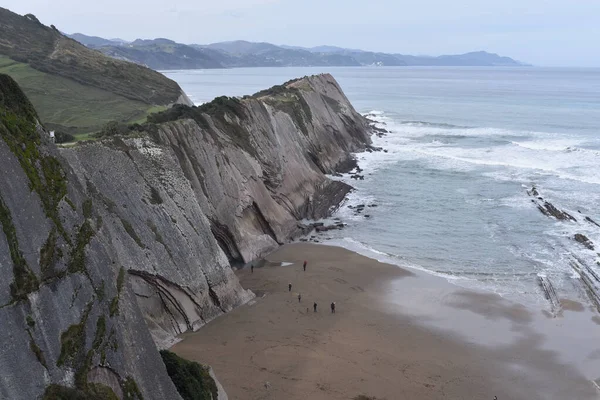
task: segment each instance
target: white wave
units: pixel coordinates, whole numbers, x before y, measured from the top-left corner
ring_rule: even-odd
[[[513,141],[512,144],[521,147],[528,149],[535,150],[558,151],[566,151],[582,143],[584,141],[578,139],[572,138],[564,139],[549,139],[543,140],[521,141]]]
[[[364,243],[350,237],[343,237],[343,238],[329,241],[327,245],[334,245],[348,249],[369,258],[382,262],[398,266],[402,268],[415,270],[427,273],[427,274],[443,278],[451,282],[462,281],[468,281],[475,282],[477,279],[462,275],[454,275],[432,270],[420,265],[412,263],[396,255],[390,254],[376,249]]]

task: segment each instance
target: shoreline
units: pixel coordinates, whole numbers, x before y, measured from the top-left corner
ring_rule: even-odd
[[[380,262],[343,248],[303,243],[283,245],[267,257],[265,265],[251,273],[247,268],[236,272],[243,286],[257,293],[256,299],[210,322],[196,332],[184,334],[172,350],[182,357],[211,365],[231,399],[351,399],[361,394],[382,399],[444,398],[553,399],[594,399],[598,393],[593,381],[600,362],[600,351],[593,347],[593,338],[600,334],[600,325],[589,320],[589,312],[575,303],[563,310],[563,316],[552,318],[492,294],[463,289],[438,277]],[[332,315],[329,309],[330,301],[336,301],[336,314]],[[308,271],[302,271],[302,261],[308,260]],[[318,303],[318,313],[312,311],[313,299]],[[574,324],[586,324],[584,329],[575,329]],[[298,303],[297,292],[302,293],[302,303]],[[292,293],[288,292],[288,282],[293,284]],[[282,261],[294,264],[280,267]],[[565,353],[571,354],[572,360],[565,359]]]

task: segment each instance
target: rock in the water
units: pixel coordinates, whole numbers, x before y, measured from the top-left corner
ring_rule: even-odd
[[[588,237],[582,234],[578,233],[574,235],[574,240],[580,243],[590,250],[594,250],[594,245]]]
[[[577,221],[575,218],[565,211],[560,210],[551,203],[546,201],[542,204],[538,204],[538,209],[545,215],[553,217],[559,220],[570,220],[575,222]]]
[[[599,224],[595,221],[594,220],[587,216],[586,215],[585,220],[588,222],[598,227],[600,227],[600,224]]]

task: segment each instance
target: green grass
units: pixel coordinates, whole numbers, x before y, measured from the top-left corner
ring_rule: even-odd
[[[110,58],[100,52],[89,49],[76,41],[65,37],[54,27],[45,26],[35,19],[22,16],[0,7],[0,53],[20,62],[28,64],[36,70],[63,77],[82,84],[111,92],[123,97],[139,101],[151,105],[166,105],[175,102],[181,94],[181,90],[177,84],[160,73],[140,65]]]
[[[0,73],[4,73],[16,80],[35,107],[43,123],[51,129],[65,130],[75,134],[77,141],[94,139],[89,136],[110,121],[116,121],[128,123],[143,123],[149,114],[165,110],[166,106],[152,106],[140,101],[132,100],[116,94],[95,87],[83,85],[70,79],[45,73],[32,68],[26,64],[14,61],[7,57],[0,55]]]

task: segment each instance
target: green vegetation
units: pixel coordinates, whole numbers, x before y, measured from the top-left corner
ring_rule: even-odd
[[[118,315],[119,311],[119,296],[115,296],[111,301],[109,308],[110,316],[111,317]]]
[[[71,273],[82,272],[86,272],[85,263],[85,249],[91,240],[94,234],[92,227],[89,221],[86,220],[79,229],[74,247],[72,247],[70,255],[70,259],[68,265],[68,272]]]
[[[301,81],[307,77],[289,80],[281,85],[276,85],[270,88],[258,92],[251,96],[244,96],[248,98],[260,99],[279,110],[284,112],[291,116],[294,122],[298,124],[301,131],[307,135],[308,131],[307,122],[312,120],[312,113],[310,107],[300,92],[311,90],[310,86],[306,83],[290,86]]]
[[[226,113],[234,115],[241,119],[246,117],[242,103],[238,98],[224,96],[216,97],[213,101],[196,106],[175,105],[167,110],[148,116],[148,122],[153,123],[164,123],[187,118],[195,120],[202,125],[206,125],[206,121],[202,114],[207,114],[218,119],[222,119]]]
[[[84,134],[100,130],[106,124],[114,120],[126,123],[133,123],[145,120],[150,113],[164,110],[165,106],[156,106],[133,100],[124,97],[96,87],[87,86],[72,80],[58,76],[54,76],[34,69],[26,64],[16,62],[4,56],[0,56],[0,72],[8,75],[17,81],[39,112],[40,120],[50,128],[57,130],[56,143],[63,143],[80,139],[89,139],[89,135]]]
[[[89,302],[78,324],[71,325],[67,330],[61,334],[61,352],[57,364],[58,367],[65,365],[72,367],[75,371],[75,385],[78,391],[89,394],[97,394],[97,387],[92,384],[88,383],[87,377],[95,354],[105,354],[105,347],[109,345],[104,339],[106,335],[106,317],[103,315],[99,316],[96,323],[96,329],[92,346],[87,352],[85,351],[86,337],[86,325],[94,302]],[[111,330],[112,336],[115,330]]]
[[[58,205],[67,192],[66,177],[58,160],[53,157],[40,154],[38,147],[40,143],[40,138],[36,125],[36,113],[31,104],[20,89],[14,80],[6,75],[0,74],[0,135],[17,158],[22,168],[29,180],[31,189],[37,192],[40,197],[47,217],[53,221],[60,234],[69,242],[69,238],[64,229],[58,214]]]
[[[83,214],[85,218],[91,218],[93,213],[93,205],[92,200],[88,198],[88,199],[85,200],[82,207],[83,209]]]
[[[64,197],[65,202],[70,206],[73,211],[76,211],[76,207],[74,203],[67,197]]]
[[[96,383],[90,383],[88,386],[88,390],[84,391],[55,384],[49,385],[46,389],[42,398],[42,400],[118,400],[118,398],[112,389],[104,385]]]
[[[38,361],[43,366],[47,369],[49,369],[48,368],[44,355],[42,351],[32,338],[31,340],[30,338],[30,348],[35,355]]]
[[[295,83],[304,78],[297,78],[288,81],[280,85],[276,85],[270,88],[262,90],[258,92],[251,96],[247,96],[245,97],[257,98],[261,98],[267,96],[276,96],[283,95],[290,90],[287,86],[293,83]]]
[[[124,284],[125,278],[125,274],[126,272],[124,267],[121,267],[117,278],[117,288],[119,295],[121,292]]]
[[[126,98],[139,101],[151,105],[164,105],[175,102],[182,92],[177,84],[159,73],[143,66],[110,58],[101,53],[87,48],[79,43],[64,36],[57,30],[30,19],[0,8],[0,19],[3,23],[0,27],[0,53],[20,62],[28,64],[35,69],[56,76],[67,78],[84,85],[99,88]]]
[[[14,281],[10,285],[10,290],[13,301],[18,301],[27,299],[27,294],[37,290],[39,283],[37,278],[28,265],[20,249],[15,229],[10,212],[0,194],[0,222],[7,240],[10,254],[13,262],[13,269]]]
[[[123,391],[123,400],[143,400],[143,397],[138,387],[136,382],[131,377],[127,377],[121,386]]]
[[[128,221],[123,218],[120,218],[122,224],[125,230],[129,235],[137,244],[140,248],[144,249],[146,247],[145,246],[135,231],[132,225]]]
[[[46,241],[40,251],[40,258],[41,278],[43,282],[56,276],[55,265],[62,258],[63,254],[62,250],[57,245],[58,235],[55,226],[50,232]]]
[[[55,143],[59,144],[70,143],[68,142],[73,142],[76,140],[75,136],[69,133],[65,133],[61,131],[56,131],[55,134]]]
[[[93,342],[92,347],[93,350],[97,350],[100,346],[101,345],[105,335],[106,331],[106,319],[103,315],[98,318],[96,326],[96,330],[95,337]]]
[[[118,308],[119,304],[119,300],[125,280],[125,276],[126,272],[124,267],[121,266],[118,274],[117,281],[117,288],[118,292],[116,296],[112,299],[109,308],[111,318],[112,317],[118,314],[119,309]]]
[[[41,120],[48,128],[57,131],[57,143],[64,143],[79,139],[70,135],[82,135],[97,131],[104,125],[113,120],[128,123],[144,121],[148,114],[161,110],[177,101],[183,92],[176,83],[157,72],[137,64],[122,61],[106,56],[62,35],[58,30],[43,25],[34,17],[24,17],[0,7],[0,38],[0,72],[10,75],[21,85],[39,112]]]
[[[97,399],[102,400],[119,400],[118,396],[114,392],[110,387],[97,383],[88,383],[88,392],[92,400],[95,395]]]
[[[98,301],[102,302],[104,300],[105,292],[105,282],[106,281],[102,280],[100,286],[97,288],[95,288],[95,291]]]
[[[162,357],[168,373],[179,393],[184,400],[210,400],[218,398],[218,390],[216,384],[210,375],[208,367],[203,366],[195,362],[186,360],[167,350],[162,350],[160,353]]]
[[[77,357],[83,353],[85,346],[85,328],[92,306],[91,302],[86,308],[83,313],[79,323],[70,326],[66,331],[61,334],[61,352],[57,362],[58,367],[65,365],[74,366]]]
[[[253,155],[256,155],[256,150],[251,142],[248,130],[241,126],[242,122],[247,120],[244,104],[240,99],[225,96],[221,96],[208,103],[197,106],[176,105],[169,109],[163,112],[151,115],[147,118],[149,123],[159,124],[184,119],[191,119],[195,121],[205,130],[211,134],[215,134],[207,118],[210,117],[216,128],[228,135],[231,141],[244,150]]]
[[[283,85],[284,89],[280,87],[274,87],[263,92],[272,93],[269,95],[264,95],[258,96],[264,101],[275,108],[288,114],[304,134],[308,136],[308,132],[307,122],[312,121],[312,113],[310,107],[302,95],[302,89],[295,87],[286,87],[287,83]],[[262,92],[260,92],[252,97],[255,97]]]
[[[26,322],[27,324],[30,328],[34,328],[35,326],[35,322],[33,318],[29,315],[26,318]]]

